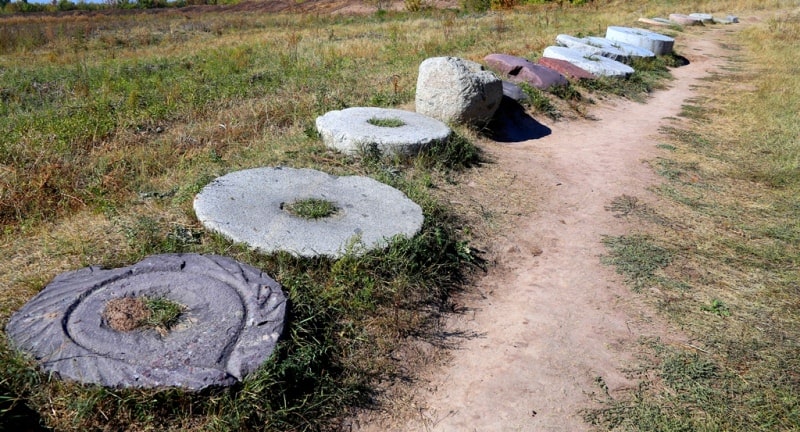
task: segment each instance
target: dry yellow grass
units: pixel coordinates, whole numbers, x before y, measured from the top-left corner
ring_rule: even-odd
[[[453,55],[480,61],[487,53],[502,52],[534,58],[561,33],[602,34],[607,25],[635,25],[639,16],[663,16],[678,9],[726,14],[758,9],[786,9],[797,2],[743,0],[647,2],[597,1],[587,6],[529,5],[510,10],[468,15],[449,11],[345,17],[324,17],[228,12],[183,15],[179,10],[161,14],[108,17],[0,17],[2,31],[28,32],[37,42],[17,48],[3,35],[0,96],[33,95],[36,102],[22,103],[5,117],[42,115],[42,124],[18,131],[17,140],[1,142],[0,197],[5,200],[9,191],[22,190],[8,205],[20,212],[5,214],[0,249],[0,323],[58,273],[92,264],[121,265],[170,248],[169,233],[200,229],[191,209],[193,195],[212,178],[236,169],[277,164],[318,168],[337,174],[365,173],[369,170],[326,149],[313,134],[313,119],[328,110],[357,105],[411,105],[418,64],[428,56]],[[718,281],[724,291],[698,291],[693,301],[706,304],[715,296],[731,306],[753,299],[771,289],[774,275],[718,266],[718,259],[736,260],[742,251],[716,237],[754,236],[747,226],[758,218],[729,220],[719,215],[692,215],[697,260],[684,265],[702,276],[692,282]],[[51,389],[32,396],[28,402],[59,429],[91,425],[102,417],[96,410],[117,407],[136,428],[195,429],[213,423],[224,429],[240,406],[218,401],[201,418],[184,413],[173,419],[150,419],[121,402],[118,407],[109,401],[118,395],[88,393],[54,383]],[[737,92],[708,94],[709,104],[720,107],[703,126],[710,134],[722,136],[740,124],[759,124],[762,107],[741,110]],[[475,180],[476,187],[501,189],[508,176],[467,173],[457,177],[424,172],[424,167],[408,168],[407,182],[414,185],[429,182],[447,192]],[[181,245],[174,250],[234,254],[245,259],[267,263],[293,283],[310,291],[288,267],[298,263],[266,260],[211,237],[198,244]],[[747,199],[763,186],[742,177],[725,186],[714,201],[723,207],[742,205],[757,214],[777,204]],[[790,18],[754,27],[741,43],[764,44],[779,33],[789,38],[773,48],[791,59],[798,25]],[[757,101],[798,93],[797,84],[782,79],[795,67],[787,63],[768,67],[769,79],[755,84]],[[79,135],[70,135],[72,128],[85,127],[74,115],[92,109],[101,111],[110,105],[90,104],[103,97],[116,111],[110,131]],[[675,152],[682,162],[699,164],[701,174],[713,180],[736,170],[730,162],[688,152]],[[470,219],[488,224],[470,234],[478,245],[500,212],[470,215]],[[204,74],[215,84],[209,89],[198,83],[191,96],[179,85]],[[363,322],[381,334],[386,317],[379,314]],[[774,53],[752,49],[755,62],[765,63]],[[395,319],[414,323],[418,317],[405,310]],[[68,130],[60,141],[48,127],[63,120],[57,131]],[[386,352],[373,346],[359,346],[353,352]],[[792,303],[791,295],[774,293],[781,305]],[[769,150],[770,143],[758,141],[756,150]],[[781,122],[769,133],[786,134]],[[61,112],[51,99],[73,108]],[[190,407],[209,401],[189,397]],[[520,198],[522,211],[534,205]],[[56,185],[53,173],[68,179]],[[81,412],[74,399],[86,403]],[[747,131],[757,137],[763,130]]]

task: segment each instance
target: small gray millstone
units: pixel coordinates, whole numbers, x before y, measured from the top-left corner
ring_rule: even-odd
[[[614,46],[610,43],[602,45],[591,42],[586,38],[580,38],[565,34],[559,34],[556,38],[556,43],[560,46],[566,47],[581,52],[586,56],[603,56],[620,62],[624,62],[629,60],[630,55],[619,48]]]
[[[211,182],[195,197],[194,206],[197,217],[205,227],[230,239],[266,253],[285,251],[297,256],[311,257],[320,255],[339,257],[350,251],[355,253],[386,246],[388,240],[397,235],[412,237],[421,229],[424,219],[421,207],[409,199],[399,190],[367,177],[357,176],[336,176],[310,169],[297,169],[281,167],[264,167],[229,173]],[[317,219],[307,219],[293,215],[283,209],[284,205],[311,198],[329,201],[339,209],[333,215]]]
[[[598,55],[588,55],[583,52],[571,48],[556,46],[548,46],[543,52],[543,57],[566,61],[597,76],[623,77],[634,73],[634,69],[627,65],[609,58]]]
[[[690,13],[689,16],[690,17],[697,19],[705,23],[711,23],[715,20],[712,14],[704,13]]]
[[[208,387],[232,385],[256,369],[271,356],[283,328],[286,298],[277,282],[256,268],[223,256],[188,254],[165,254],[151,256],[129,267],[105,270],[98,267],[89,267],[61,274],[12,316],[6,328],[12,346],[33,356],[44,370],[66,379],[111,387],[179,387],[194,391]],[[112,330],[101,316],[109,300],[140,296],[165,298],[186,307],[178,324],[163,336],[151,328],[122,332]]]
[[[359,154],[374,146],[383,154],[392,155],[414,155],[424,148],[436,143],[446,141],[451,134],[451,129],[441,121],[418,113],[394,109],[367,107],[355,107],[342,110],[329,112],[316,119],[316,126],[326,146],[347,154]],[[378,126],[369,122],[374,119],[383,120],[398,120],[404,124],[396,127]]]
[[[606,34],[606,39],[622,42],[648,49],[657,55],[663,55],[671,53],[673,50],[675,39],[662,34],[639,28],[634,28],[614,26],[608,26]]]

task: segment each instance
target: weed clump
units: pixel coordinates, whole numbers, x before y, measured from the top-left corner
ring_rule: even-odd
[[[282,203],[280,207],[293,215],[306,219],[318,219],[328,217],[333,215],[339,210],[333,202],[327,200],[315,198],[309,198],[287,203]]]

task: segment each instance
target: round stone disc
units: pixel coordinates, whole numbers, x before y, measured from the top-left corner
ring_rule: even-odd
[[[392,155],[414,155],[424,148],[435,143],[446,141],[451,134],[451,129],[442,122],[422,114],[395,109],[368,107],[353,107],[338,111],[331,111],[316,119],[316,126],[326,146],[347,154],[357,154],[366,150],[372,145],[383,154]]]
[[[5,331],[15,347],[34,356],[46,372],[53,372],[66,379],[112,387],[180,387],[190,390],[198,390],[211,386],[227,386],[239,381],[269,358],[283,328],[286,299],[278,283],[254,267],[221,256],[188,254],[166,254],[152,256],[129,267],[108,270],[91,267],[61,274],[11,317]],[[102,316],[108,301],[125,297],[162,298],[182,305],[184,309],[176,326],[164,334],[145,327],[124,332],[112,329]]]
[[[255,249],[265,252],[286,251],[296,256],[308,257],[322,255],[338,257],[349,251],[355,252],[385,246],[388,239],[398,235],[411,237],[419,231],[424,220],[421,207],[406,197],[401,191],[367,177],[357,176],[339,177],[315,170],[278,167],[268,167],[232,172],[211,182],[195,197],[194,206],[197,217],[205,227],[234,241],[244,243]],[[287,205],[304,199],[316,199],[330,202],[338,209],[333,215],[316,219],[308,219],[294,215],[285,209]]]

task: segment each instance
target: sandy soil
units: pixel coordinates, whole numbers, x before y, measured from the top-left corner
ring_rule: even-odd
[[[631,226],[605,209],[615,197],[625,194],[649,201],[648,187],[659,181],[645,161],[658,155],[658,127],[680,111],[682,103],[693,94],[700,78],[707,76],[724,62],[720,41],[738,26],[713,26],[680,34],[675,50],[690,60],[690,64],[673,70],[674,79],[666,90],[655,92],[645,104],[615,99],[600,102],[589,111],[593,118],[546,123],[552,133],[542,138],[514,144],[487,143],[485,148],[495,162],[463,189],[475,189],[475,196],[461,199],[463,205],[491,217],[491,209],[506,209],[507,216],[493,219],[500,227],[488,243],[487,255],[497,260],[471,293],[460,299],[462,313],[452,316],[446,326],[452,333],[470,335],[452,351],[449,362],[424,372],[402,405],[397,403],[388,411],[360,422],[353,429],[364,431],[576,431],[589,429],[579,412],[594,405],[606,391],[614,395],[635,385],[622,371],[633,364],[641,337],[656,336],[670,343],[683,343],[682,336],[660,321],[656,313],[631,294],[611,268],[602,265],[598,257],[604,253],[601,236],[624,234]]]

